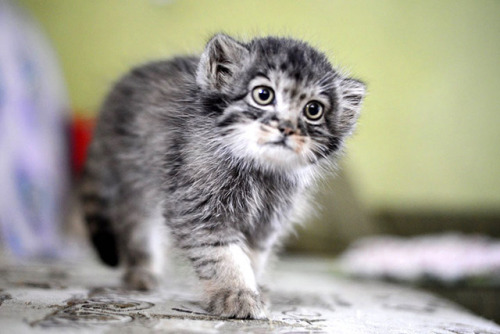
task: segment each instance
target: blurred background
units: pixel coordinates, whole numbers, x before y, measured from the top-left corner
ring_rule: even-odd
[[[443,265],[457,260],[457,248],[463,258],[472,249],[479,249],[473,263],[491,258],[486,288],[470,285],[438,290],[467,304],[475,299],[476,308],[491,317],[496,304],[488,295],[500,300],[498,292],[500,254],[496,239],[500,234],[500,114],[497,96],[500,91],[500,2],[495,0],[400,1],[396,0],[311,1],[272,1],[78,0],[1,0],[0,5],[0,131],[0,184],[10,184],[0,197],[0,215],[4,246],[21,255],[46,254],[56,257],[65,241],[60,231],[79,230],[67,224],[69,183],[81,163],[85,145],[89,138],[93,119],[105,94],[118,77],[136,64],[180,54],[199,54],[212,34],[222,31],[244,40],[268,34],[304,39],[325,52],[333,63],[366,82],[369,90],[356,134],[349,142],[339,177],[329,180],[322,185],[318,199],[322,209],[287,245],[290,252],[336,255],[360,237],[388,234],[407,237],[407,243],[415,246],[408,253],[419,254],[422,244],[415,242],[419,236],[454,231],[454,240],[431,239],[432,246],[447,245],[451,258],[443,256]],[[11,115],[21,104],[28,115],[30,127]],[[65,169],[64,159],[73,160],[73,175]],[[22,221],[21,228],[13,229],[11,221]],[[22,210],[30,210],[33,214],[17,217]],[[366,243],[359,247],[373,250],[374,244]],[[467,238],[473,234],[482,236],[481,240]],[[390,270],[376,275],[392,276]],[[476,299],[479,290],[487,292]],[[26,110],[25,101],[33,101]],[[424,269],[420,276],[430,276]],[[413,261],[429,261],[424,257]],[[27,205],[16,206],[19,201]]]

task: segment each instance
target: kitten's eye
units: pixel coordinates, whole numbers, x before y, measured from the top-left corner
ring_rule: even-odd
[[[308,103],[307,103],[305,107],[304,108],[304,114],[306,118],[312,121],[315,121],[321,118],[323,114],[324,110],[324,108],[322,104],[316,101],[312,101]]]
[[[274,100],[274,92],[271,88],[264,86],[259,86],[255,88],[254,88],[252,92],[252,96],[255,102],[260,105],[267,105],[271,104]]]

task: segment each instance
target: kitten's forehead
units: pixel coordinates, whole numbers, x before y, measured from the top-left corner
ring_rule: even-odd
[[[291,39],[270,37],[266,38],[253,40],[249,45],[251,51],[254,55],[255,63],[259,64],[269,71],[280,71],[287,74],[289,78],[293,79],[297,82],[313,82],[317,81],[327,73],[333,73],[335,72],[325,55],[304,42]]]
[[[317,95],[321,93],[322,89],[320,81],[316,80],[297,79],[289,73],[285,71],[277,70],[269,70],[268,76],[273,85],[284,94],[288,96],[292,99],[305,99],[309,95]]]

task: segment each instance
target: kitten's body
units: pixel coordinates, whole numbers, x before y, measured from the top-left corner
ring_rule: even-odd
[[[154,287],[161,271],[161,226],[167,225],[177,247],[185,253],[204,285],[209,310],[215,314],[243,318],[263,318],[265,314],[258,287],[258,277],[274,243],[286,231],[290,221],[307,202],[307,191],[314,180],[341,150],[344,139],[353,129],[365,87],[358,81],[346,78],[333,70],[324,56],[303,43],[286,39],[257,39],[247,44],[241,44],[224,35],[218,35],[211,40],[201,58],[182,58],[149,64],[135,69],[119,81],[103,105],[85,171],[82,194],[86,219],[95,245],[103,261],[114,266],[123,258],[127,269],[125,279],[132,288],[147,289]],[[319,100],[324,108],[322,119],[305,119],[305,104]],[[273,100],[269,103],[263,100],[271,88]]]

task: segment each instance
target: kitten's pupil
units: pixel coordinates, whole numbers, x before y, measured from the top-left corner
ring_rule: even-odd
[[[319,108],[317,104],[311,104],[309,107],[308,112],[309,110],[309,115],[312,116],[317,116],[317,115],[319,112]]]
[[[270,96],[270,92],[266,89],[261,88],[259,91],[259,98],[264,101],[267,101],[268,100]]]

